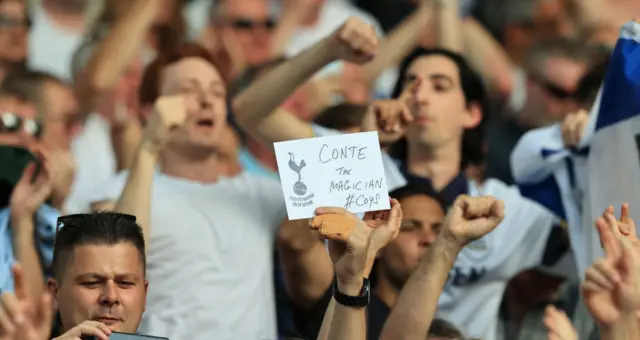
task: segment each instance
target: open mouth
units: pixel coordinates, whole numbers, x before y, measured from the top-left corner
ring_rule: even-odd
[[[213,119],[200,119],[196,121],[198,127],[207,128],[211,128],[214,126],[214,122]]]

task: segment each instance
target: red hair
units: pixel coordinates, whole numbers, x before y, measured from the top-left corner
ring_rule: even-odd
[[[152,105],[160,95],[160,88],[162,80],[162,75],[165,68],[186,58],[199,58],[206,61],[219,71],[220,71],[219,65],[213,56],[203,47],[195,43],[187,42],[177,44],[173,47],[161,52],[155,60],[147,66],[144,72],[139,91],[139,101],[142,106]]]

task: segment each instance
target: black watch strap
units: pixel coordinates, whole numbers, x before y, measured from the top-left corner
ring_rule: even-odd
[[[338,288],[337,283],[337,279],[334,283],[333,292],[333,296],[336,301],[342,305],[349,307],[365,307],[369,304],[370,298],[370,289],[369,280],[363,277],[363,283],[361,291],[359,296],[351,296],[341,293]]]

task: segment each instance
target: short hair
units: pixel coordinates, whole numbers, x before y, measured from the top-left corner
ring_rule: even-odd
[[[146,260],[144,236],[141,228],[136,222],[135,216],[112,212],[97,212],[88,214],[81,214],[62,216],[58,218],[57,225],[58,230],[56,236],[53,255],[52,266],[53,277],[57,280],[60,280],[73,252],[76,247],[84,245],[113,245],[128,242],[135,246],[139,253],[143,268],[146,273]]]
[[[315,120],[315,123],[319,125],[330,129],[342,131],[352,128],[359,127],[361,126],[367,112],[367,106],[347,103],[343,103],[328,108],[318,115]]]
[[[437,318],[434,318],[432,322],[428,332],[427,337],[431,337],[444,338],[455,340],[463,340],[464,336],[460,330],[456,326],[449,322],[445,320]]]
[[[540,69],[549,58],[562,58],[584,63],[589,63],[592,53],[586,51],[590,50],[583,40],[562,37],[542,41],[534,45],[525,61],[525,69],[529,72],[535,74],[540,74]]]
[[[199,58],[204,60],[219,71],[222,77],[224,77],[223,73],[217,62],[207,49],[195,43],[187,42],[183,42],[161,52],[146,68],[142,78],[139,93],[139,100],[141,105],[152,105],[160,95],[160,90],[163,72],[167,67],[184,59],[189,58]],[[222,79],[226,82],[226,79]]]
[[[609,58],[607,58],[590,68],[588,72],[582,77],[578,84],[575,94],[576,100],[580,102],[585,107],[589,107],[594,103],[600,88],[605,78],[609,64]]]
[[[447,204],[443,197],[430,185],[424,181],[414,180],[410,180],[405,186],[395,189],[389,193],[389,196],[395,199],[400,200],[410,197],[419,196],[426,196],[435,200],[442,209],[442,211],[446,213],[447,209]]]
[[[45,110],[43,93],[44,85],[48,82],[65,86],[65,84],[58,78],[50,73],[23,68],[10,71],[0,84],[0,95],[4,95],[14,97],[22,101],[36,105],[37,110],[40,116]]]
[[[485,154],[485,141],[484,134],[485,128],[490,112],[490,108],[488,95],[481,77],[473,69],[462,55],[448,50],[434,48],[430,49],[418,48],[404,59],[400,66],[400,74],[397,80],[392,94],[393,98],[399,97],[405,85],[407,77],[407,72],[412,63],[421,58],[433,56],[440,56],[445,57],[455,63],[458,69],[460,78],[460,83],[465,99],[467,105],[475,104],[479,106],[482,113],[482,117],[480,122],[476,127],[466,130],[463,135],[462,146],[461,169],[472,164],[479,165],[484,162]],[[390,150],[391,154],[396,158],[400,158],[404,161],[407,155],[407,148],[406,139],[403,138],[394,144]]]

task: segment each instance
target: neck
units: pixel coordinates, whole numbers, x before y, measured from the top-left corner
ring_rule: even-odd
[[[210,152],[199,155],[188,154],[181,150],[172,150],[169,148],[162,153],[160,164],[162,173],[173,177],[180,178],[202,183],[213,183],[217,182],[219,176],[218,161],[215,153]]]
[[[460,143],[450,143],[436,148],[419,143],[411,143],[409,140],[408,150],[407,169],[411,174],[430,179],[434,188],[440,190],[453,180],[460,172],[461,154],[461,148]]]
[[[378,272],[378,280],[376,290],[376,294],[379,299],[384,303],[384,305],[391,309],[395,304],[397,300],[399,294],[399,290],[390,282],[386,276]]]

